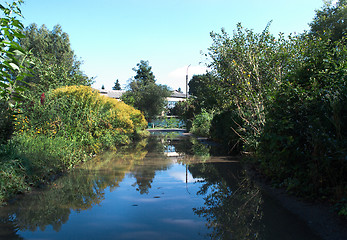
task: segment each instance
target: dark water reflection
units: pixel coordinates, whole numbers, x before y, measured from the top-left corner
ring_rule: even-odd
[[[66,176],[62,177],[46,189],[25,196],[11,205],[0,209],[0,239],[266,239],[317,239],[301,221],[286,211],[251,181],[247,174],[235,158],[226,157],[214,147],[202,143],[196,139],[171,133],[143,140],[130,148],[115,153],[109,152],[85,164]]]

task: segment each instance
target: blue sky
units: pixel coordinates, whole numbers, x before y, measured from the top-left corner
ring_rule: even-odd
[[[273,21],[269,31],[275,35],[282,31],[285,35],[296,32],[300,33],[309,29],[308,25],[315,15],[315,11],[323,6],[323,0],[174,0],[49,0],[26,0],[21,9],[24,17],[23,22],[26,27],[33,22],[40,26],[44,24],[51,30],[55,24],[60,24],[64,32],[69,34],[71,46],[78,58],[83,60],[82,70],[90,77],[96,77],[93,87],[99,88],[103,85],[110,90],[118,78],[123,88],[127,84],[128,80],[136,74],[132,70],[140,60],[148,60],[158,83],[167,85],[173,89],[181,88],[185,92],[185,78],[187,66],[191,64],[188,71],[190,79],[195,74],[204,73],[206,60],[201,53],[208,53],[208,48],[212,43],[209,33],[213,31],[218,33],[222,27],[231,34],[239,21],[245,27],[260,33],[271,19]]]

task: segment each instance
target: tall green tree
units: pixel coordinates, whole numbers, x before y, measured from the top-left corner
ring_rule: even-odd
[[[202,109],[211,110],[222,109],[228,102],[228,96],[225,96],[222,88],[218,84],[218,78],[211,73],[207,73],[200,75],[194,75],[189,82],[189,94],[195,99],[196,109],[199,113]]]
[[[155,77],[148,62],[142,60],[137,64],[137,68],[132,68],[136,73],[135,78],[131,79],[127,89],[129,89],[126,93],[122,95],[122,100],[126,103],[135,107],[143,112],[147,120],[150,121],[161,114],[165,109],[167,105],[166,97],[170,96],[170,92],[167,86],[163,85],[157,85],[155,82]]]
[[[111,88],[114,90],[121,90],[121,86],[118,79],[117,79],[114,86]]]
[[[282,34],[277,40],[269,31],[269,24],[262,33],[255,33],[251,30],[244,28],[239,24],[231,37],[223,28],[220,34],[211,32],[213,43],[209,50],[209,54],[212,60],[211,65],[214,72],[217,76],[218,84],[229,98],[230,102],[235,105],[239,116],[242,122],[238,122],[239,128],[235,130],[250,149],[254,150],[257,144],[257,140],[261,133],[266,121],[265,116],[265,105],[266,101],[270,100],[273,93],[278,87],[283,80],[285,74],[291,65],[291,56],[295,56],[295,52],[292,52],[291,42],[286,41]]]
[[[26,75],[25,74],[25,69],[24,64],[28,62],[27,58],[27,52],[17,43],[25,37],[21,32],[24,27],[18,18],[22,17],[20,8],[19,7],[23,0],[12,1],[12,4],[4,5],[0,4],[0,11],[1,15],[0,22],[0,99],[7,101],[12,100],[11,104],[13,104],[21,100],[19,94],[25,90],[24,88],[20,86],[20,83]],[[21,57],[21,61],[17,60]]]
[[[155,77],[152,71],[152,67],[150,66],[148,61],[141,60],[140,63],[137,64],[137,69],[136,67],[132,69],[132,70],[136,72],[136,76],[134,78],[138,84],[144,85],[148,85],[152,83],[155,83]]]
[[[13,130],[13,124],[14,116],[18,113],[17,110],[23,99],[23,94],[26,89],[22,84],[23,79],[26,75],[25,64],[29,62],[28,57],[27,59],[28,54],[17,42],[25,36],[21,32],[24,27],[19,19],[22,17],[20,7],[22,0],[16,0],[9,4],[0,4],[0,144],[4,143],[11,137]]]
[[[49,30],[44,24],[39,29],[36,24],[32,24],[23,30],[23,34],[27,37],[20,40],[21,47],[30,51],[33,55],[32,60],[34,64],[29,66],[32,71],[32,76],[25,78],[26,82],[40,92],[44,92],[50,89],[68,85],[89,85],[92,83],[92,79],[88,78],[80,69],[81,63],[77,58],[72,49],[71,49],[69,37],[67,33],[63,32],[62,27],[59,25],[54,26],[53,30]]]
[[[328,36],[329,34],[329,39],[333,42],[340,40],[344,37],[346,37],[347,31],[347,0],[339,0],[334,6],[331,1],[326,2],[322,9],[316,11],[316,14],[313,20],[309,25],[311,29],[310,30],[309,35],[314,36],[323,36],[321,35]]]

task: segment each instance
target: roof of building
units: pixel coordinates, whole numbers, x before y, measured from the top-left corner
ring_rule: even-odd
[[[118,99],[123,95],[121,94],[125,93],[125,90],[113,90],[99,89],[95,89],[99,91],[101,95],[103,95],[107,96],[111,98],[115,98]]]
[[[186,98],[186,94],[182,92],[179,92],[175,90],[173,91],[172,92],[170,97],[179,98]]]
[[[113,90],[99,89],[95,89],[97,90],[101,93],[100,94],[113,98],[120,99],[121,95],[127,91],[124,90]],[[171,93],[170,97],[173,98],[186,98],[186,94],[175,90]]]

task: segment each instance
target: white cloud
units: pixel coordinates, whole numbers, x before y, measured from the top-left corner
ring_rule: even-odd
[[[205,180],[201,178],[195,178],[190,174],[192,173],[178,172],[170,172],[169,174],[170,176],[175,178],[176,179],[185,183],[187,181],[189,183],[193,183],[195,182]]]

